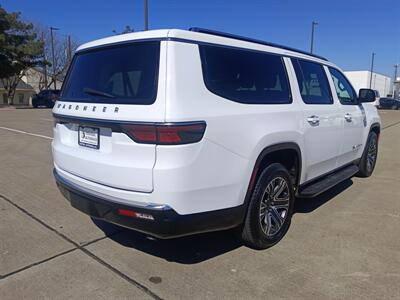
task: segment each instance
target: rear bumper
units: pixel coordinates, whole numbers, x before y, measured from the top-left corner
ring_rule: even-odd
[[[135,206],[130,206],[113,202],[90,194],[77,188],[62,177],[54,169],[53,173],[58,187],[66,199],[70,202],[73,207],[90,216],[99,219],[128,228],[133,229],[160,238],[170,238],[205,232],[221,230],[232,228],[241,224],[244,218],[245,210],[245,206],[243,205],[226,209],[205,212],[185,215],[181,215],[171,208],[167,206],[161,206],[152,208]],[[121,210],[134,212],[140,215],[151,216],[152,218],[145,219],[131,216],[121,215]]]

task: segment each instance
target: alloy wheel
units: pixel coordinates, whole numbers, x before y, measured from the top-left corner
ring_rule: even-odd
[[[290,195],[289,186],[286,180],[282,177],[274,177],[268,184],[264,192],[260,205],[260,221],[261,227],[265,235],[272,237],[278,233],[282,227],[288,215],[289,206],[290,200]]]

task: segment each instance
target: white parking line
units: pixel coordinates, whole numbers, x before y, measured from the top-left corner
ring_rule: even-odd
[[[42,138],[50,140],[53,140],[53,138],[48,136],[37,134],[31,133],[24,131],[19,130],[5,127],[1,127],[0,125],[0,129],[1,129],[13,132],[24,134],[28,135]]]

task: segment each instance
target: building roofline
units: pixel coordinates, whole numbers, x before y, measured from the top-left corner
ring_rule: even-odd
[[[372,71],[368,70],[344,70],[344,72],[366,72],[370,73]],[[391,76],[389,76],[385,74],[378,72],[373,71],[374,74],[378,74],[392,79]]]

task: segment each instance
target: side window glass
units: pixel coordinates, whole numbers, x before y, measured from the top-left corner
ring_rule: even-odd
[[[231,48],[226,47],[199,45],[202,63],[203,77],[207,88],[213,93],[226,99],[245,104],[287,104],[292,102],[289,84],[284,63],[282,57],[272,54],[248,50]]]
[[[292,59],[293,64],[295,71],[301,95],[304,103],[309,104],[333,104],[330,88],[323,66],[317,63],[295,59]]]
[[[353,88],[349,82],[341,72],[340,72],[336,69],[329,67],[329,70],[332,77],[337,95],[341,103],[341,104],[348,105],[352,105],[357,104],[357,96]]]

